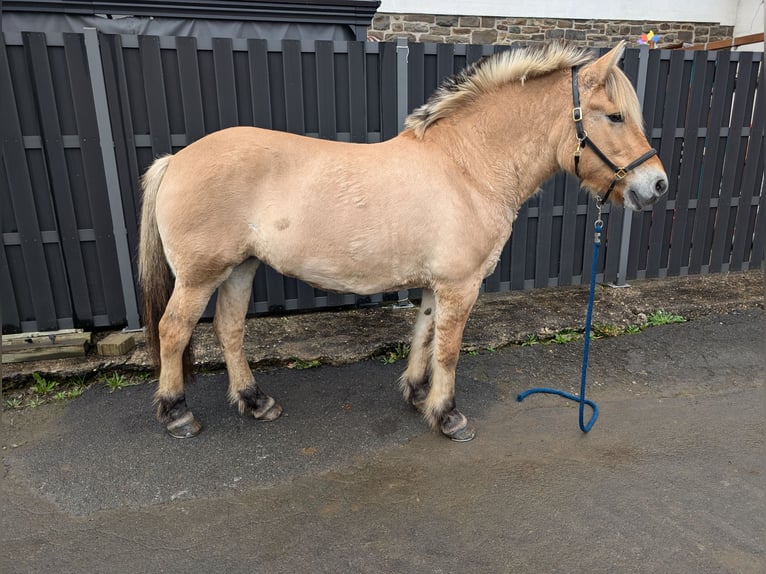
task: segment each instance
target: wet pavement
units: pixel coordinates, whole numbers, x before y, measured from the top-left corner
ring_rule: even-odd
[[[303,370],[275,367],[258,369],[258,383],[284,405],[285,415],[271,424],[242,419],[225,401],[225,375],[205,374],[187,391],[188,403],[206,428],[198,438],[182,442],[168,437],[152,416],[150,383],[111,392],[96,385],[75,401],[3,413],[0,572],[255,572],[494,573],[589,572],[760,573],[764,571],[764,316],[762,307],[702,312],[687,323],[648,328],[641,333],[597,340],[592,344],[588,394],[602,411],[589,435],[578,430],[576,405],[560,398],[537,395],[516,403],[517,392],[542,385],[577,391],[582,344],[489,347],[461,356],[457,380],[458,404],[478,427],[476,440],[459,445],[429,431],[419,416],[402,401],[395,382],[404,364],[367,360]]]

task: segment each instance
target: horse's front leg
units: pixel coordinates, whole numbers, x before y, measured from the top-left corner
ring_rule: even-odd
[[[438,428],[443,434],[456,441],[469,441],[475,437],[475,428],[457,408],[455,398],[455,371],[459,356],[463,332],[469,314],[478,295],[478,285],[470,284],[459,288],[451,287],[436,290],[436,310],[430,382],[430,388],[423,407],[424,415],[433,428]]]
[[[256,384],[243,349],[244,331],[244,324],[254,277],[259,264],[258,259],[252,258],[245,261],[235,268],[227,279],[219,286],[214,325],[217,336],[222,347],[229,378],[229,389],[228,394],[230,402],[237,405],[240,413],[249,415],[259,420],[268,421],[274,420],[282,414],[282,407],[271,397],[262,392]]]
[[[399,381],[405,400],[410,403],[418,410],[422,412],[428,392],[429,382],[430,366],[432,355],[432,349],[431,344],[433,339],[434,331],[435,304],[433,291],[429,289],[423,289],[421,304],[418,316],[415,324],[407,366]]]

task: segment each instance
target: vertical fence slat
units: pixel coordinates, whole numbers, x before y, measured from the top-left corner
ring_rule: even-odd
[[[366,77],[364,43],[356,42],[348,45],[349,89],[349,107],[350,133],[351,141],[357,143],[367,142],[367,135],[368,129],[367,125],[366,84]]]
[[[303,102],[303,90],[301,52],[300,40],[285,40],[282,42],[283,50],[284,89],[286,102],[286,127],[288,132],[300,134],[305,133]]]
[[[559,281],[559,285],[571,285],[573,278],[573,265],[575,258],[574,251],[577,217],[579,190],[579,182],[571,176],[567,175],[564,179],[564,198],[562,218],[562,226],[560,252]]]
[[[183,107],[184,126],[187,146],[205,135],[205,126],[198,58],[196,38],[192,37],[177,37],[176,45],[179,73],[180,89]]]
[[[172,152],[169,118],[167,113],[163,71],[161,57],[159,36],[139,36],[139,50],[142,66],[145,96],[153,155],[158,156]]]
[[[408,106],[410,112],[425,103],[427,96],[424,85],[425,69],[425,63],[424,44],[413,42],[409,44],[409,52],[407,61],[408,75]]]
[[[380,43],[380,95],[381,127],[381,139],[386,140],[394,137],[399,133],[397,99],[397,57],[396,44],[389,42]]]
[[[0,132],[2,136],[3,156],[8,172],[8,178],[17,226],[21,239],[21,251],[23,256],[26,277],[24,279],[33,305],[35,330],[54,330],[58,328],[58,324],[51,286],[47,271],[47,264],[44,252],[33,192],[18,114],[17,104],[13,89],[0,89]],[[0,85],[9,87],[13,86],[7,54],[7,48],[2,33],[0,35]],[[27,318],[21,317],[22,322]]]
[[[232,40],[228,38],[214,38],[212,43],[216,88],[218,102],[219,120],[221,129],[238,125],[238,120],[235,79]]]
[[[600,254],[604,257],[603,282],[616,284],[618,280],[618,275],[620,260],[624,221],[624,209],[613,204],[609,205],[609,226],[605,227],[606,233],[602,235],[605,241],[603,252]]]
[[[436,44],[437,52],[437,85],[440,85],[445,79],[455,74],[455,68],[454,45],[447,43]]]
[[[337,139],[337,132],[336,128],[337,122],[335,104],[335,76],[333,43],[329,41],[316,41],[316,65],[318,116],[319,138],[332,140]]]
[[[538,214],[537,223],[537,239],[535,249],[535,266],[534,287],[548,287],[551,252],[552,254],[551,243],[553,221],[553,207],[555,196],[552,188],[555,184],[555,178],[547,184],[548,189],[539,194]]]
[[[270,85],[267,45],[266,39],[249,39],[247,43],[252,99],[254,125],[260,127],[268,129],[272,128],[271,92]]]

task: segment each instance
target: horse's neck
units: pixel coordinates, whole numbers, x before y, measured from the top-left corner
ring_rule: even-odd
[[[512,208],[518,209],[552,174],[561,169],[561,141],[565,134],[561,118],[566,118],[572,104],[566,100],[568,93],[561,86],[562,75],[557,75],[530,81],[524,85],[518,84],[506,86],[496,92],[480,96],[469,110],[456,113],[452,120],[432,127],[441,128],[445,151],[475,183],[479,189]]]

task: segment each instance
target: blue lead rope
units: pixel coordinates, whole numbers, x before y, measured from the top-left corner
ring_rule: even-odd
[[[599,214],[595,223],[594,244],[589,295],[585,326],[583,357],[579,396],[563,391],[546,387],[534,388],[524,391],[517,396],[517,401],[521,402],[528,396],[535,393],[541,393],[557,395],[579,403],[579,426],[582,432],[588,433],[596,421],[599,413],[597,405],[592,401],[585,398],[587,371],[589,352],[592,315],[595,294],[596,274],[599,249],[601,242],[601,234],[603,227],[601,216],[600,202],[598,203]],[[592,408],[592,414],[590,419],[585,425],[584,420],[584,409],[586,404]]]

